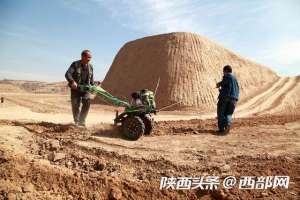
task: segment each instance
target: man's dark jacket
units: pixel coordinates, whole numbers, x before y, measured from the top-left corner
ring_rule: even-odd
[[[238,100],[239,98],[239,86],[236,77],[231,74],[233,73],[225,73],[221,82],[220,83],[221,87],[218,99],[225,99],[226,97],[230,97],[231,99]]]
[[[84,84],[93,85],[94,83],[93,68],[92,64],[88,63],[87,66],[88,67],[84,67],[80,60],[73,62],[67,71],[65,75],[65,77],[70,84],[73,80],[74,81],[78,84]]]

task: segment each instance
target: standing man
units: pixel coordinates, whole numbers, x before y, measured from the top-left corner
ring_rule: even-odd
[[[223,77],[222,81],[218,82],[216,86],[219,90],[218,102],[217,106],[218,128],[219,128],[218,133],[225,134],[229,133],[232,120],[232,115],[235,109],[237,101],[238,101],[239,97],[239,86],[237,80],[233,74],[232,73],[232,69],[230,65],[226,65],[223,69]]]
[[[94,83],[93,70],[93,66],[89,63],[92,57],[91,52],[88,50],[84,50],[81,54],[81,60],[75,61],[73,62],[67,71],[65,75],[71,89],[71,101],[73,117],[75,125],[85,127],[85,120],[87,116],[90,106],[90,93],[86,91],[80,91],[78,86],[79,84],[88,85],[93,85]],[[80,111],[80,105],[82,101],[82,107]]]

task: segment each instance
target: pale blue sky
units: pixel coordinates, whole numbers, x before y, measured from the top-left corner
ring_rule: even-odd
[[[118,50],[128,41],[151,35],[177,31],[184,32],[193,32],[207,37],[241,55],[271,68],[280,75],[300,75],[300,0],[182,0],[36,0],[0,0],[0,78],[54,81],[64,80],[64,73],[72,61],[79,59],[81,50],[90,49],[93,53],[93,60],[95,75],[98,80],[103,79]]]

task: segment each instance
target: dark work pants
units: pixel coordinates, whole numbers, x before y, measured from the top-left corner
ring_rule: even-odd
[[[75,123],[78,123],[85,124],[85,120],[89,111],[90,105],[90,94],[87,92],[82,92],[71,90],[71,101],[73,117]],[[80,108],[81,102],[82,104],[81,110]]]
[[[236,100],[229,98],[221,98],[223,99],[219,99],[217,106],[217,107],[218,127],[220,131],[224,131],[225,127],[230,125],[232,121],[232,115],[234,112],[236,104]]]

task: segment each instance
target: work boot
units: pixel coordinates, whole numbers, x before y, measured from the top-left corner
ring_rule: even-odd
[[[85,123],[79,122],[78,125],[79,127],[86,128],[86,127]]]
[[[223,135],[224,134],[224,130],[217,130],[216,133],[220,135]]]
[[[226,125],[228,126],[225,126],[224,134],[228,134],[230,131],[230,125]]]

